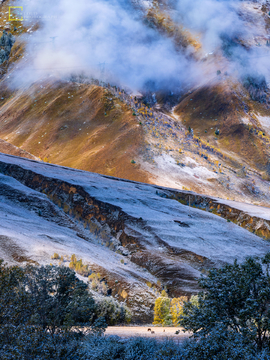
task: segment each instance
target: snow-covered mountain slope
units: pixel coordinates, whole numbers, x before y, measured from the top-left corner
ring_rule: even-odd
[[[212,205],[218,212],[226,208],[228,213],[248,216],[254,223],[263,222],[268,226],[270,218],[270,209],[254,206],[207,198],[191,192],[179,192],[175,190],[106,176],[7,155],[0,154],[0,257],[11,263],[36,262],[40,264],[50,263],[53,253],[70,257],[73,253],[92,269],[105,278],[113,296],[126,302],[133,309],[136,319],[149,321],[154,300],[160,290],[165,286],[171,296],[198,292],[196,278],[211,267],[233,262],[236,257],[240,261],[249,255],[261,255],[270,250],[270,243],[247,230],[225,219],[198,208],[186,205],[185,197],[189,198],[191,205],[205,207],[209,212]]]

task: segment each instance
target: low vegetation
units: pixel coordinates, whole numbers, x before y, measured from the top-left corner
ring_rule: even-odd
[[[78,260],[77,259],[74,253],[71,257],[71,261],[69,265],[70,268],[76,271],[76,273],[77,273],[85,277],[87,277],[91,272],[91,271],[88,266],[83,264],[82,259]]]
[[[203,291],[186,302],[184,298],[174,299],[169,299],[164,290],[161,295],[156,301],[155,310],[154,324],[169,325],[175,324],[184,327],[184,331],[189,331],[193,333],[191,340],[183,345],[181,356],[176,358],[185,359],[270,359],[270,343],[269,339],[270,321],[270,278],[269,274],[270,254],[266,254],[263,258],[247,258],[244,263],[240,264],[236,261],[231,265],[227,265],[220,269],[213,269],[209,271],[208,275],[200,277],[199,284]]]
[[[0,261],[0,351],[2,360],[21,359],[70,359],[101,360],[112,359],[127,360],[156,359],[169,360],[207,360],[211,359],[220,360],[260,360],[270,358],[270,343],[269,339],[270,321],[270,253],[261,258],[247,258],[244,263],[227,265],[219,269],[211,269],[207,276],[202,276],[198,282],[203,291],[188,301],[186,297],[170,299],[164,290],[156,301],[154,322],[158,325],[179,325],[193,334],[190,340],[180,344],[167,340],[162,342],[147,338],[133,338],[124,341],[116,336],[103,336],[106,326],[124,322],[131,318],[130,312],[111,297],[95,300],[88,290],[88,285],[77,278],[75,272],[68,267],[50,266],[28,266],[24,268],[16,266],[9,267]]]
[[[100,336],[105,330],[108,323],[125,322],[128,310],[113,300],[109,300],[96,302],[88,289],[88,285],[77,278],[75,273],[72,269],[62,266],[28,266],[24,268],[16,266],[9,267],[0,260],[0,348],[1,360],[22,359],[80,359],[83,353],[81,342],[88,332],[93,336]]]

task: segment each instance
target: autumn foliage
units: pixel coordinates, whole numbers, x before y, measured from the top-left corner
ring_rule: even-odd
[[[154,313],[154,320],[153,325],[173,326],[179,326],[179,318],[181,314],[182,316],[184,302],[189,300],[186,296],[182,296],[177,298],[170,299],[167,294],[165,290],[163,290],[160,297],[157,298],[155,302]]]

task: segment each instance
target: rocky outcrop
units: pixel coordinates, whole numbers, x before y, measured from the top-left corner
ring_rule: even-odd
[[[253,216],[244,211],[230,205],[225,204],[220,200],[208,197],[203,195],[195,194],[191,192],[176,192],[172,197],[181,203],[189,206],[201,209],[222,217],[228,221],[228,222],[232,222],[265,239],[266,240],[270,240],[270,220],[256,216]],[[270,209],[264,209],[267,211]]]

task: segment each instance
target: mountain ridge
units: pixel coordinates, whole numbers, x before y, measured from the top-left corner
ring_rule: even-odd
[[[0,158],[1,187],[1,213],[3,213],[1,225],[1,257],[9,261],[48,263],[54,253],[70,256],[74,253],[93,269],[102,274],[111,290],[112,295],[121,300],[125,300],[134,312],[136,321],[147,321],[151,318],[153,305],[158,292],[165,286],[170,296],[189,295],[198,291],[196,280],[200,273],[214,266],[220,266],[226,262],[233,262],[235,257],[242,261],[247,255],[260,255],[269,249],[269,243],[248,231],[215,215],[202,210],[184,205],[172,198],[173,190],[151,185],[114,178],[2,154]],[[270,222],[270,209],[265,223]],[[187,196],[195,195],[186,191]],[[262,208],[253,206],[254,210]],[[143,301],[144,307],[139,306]]]

